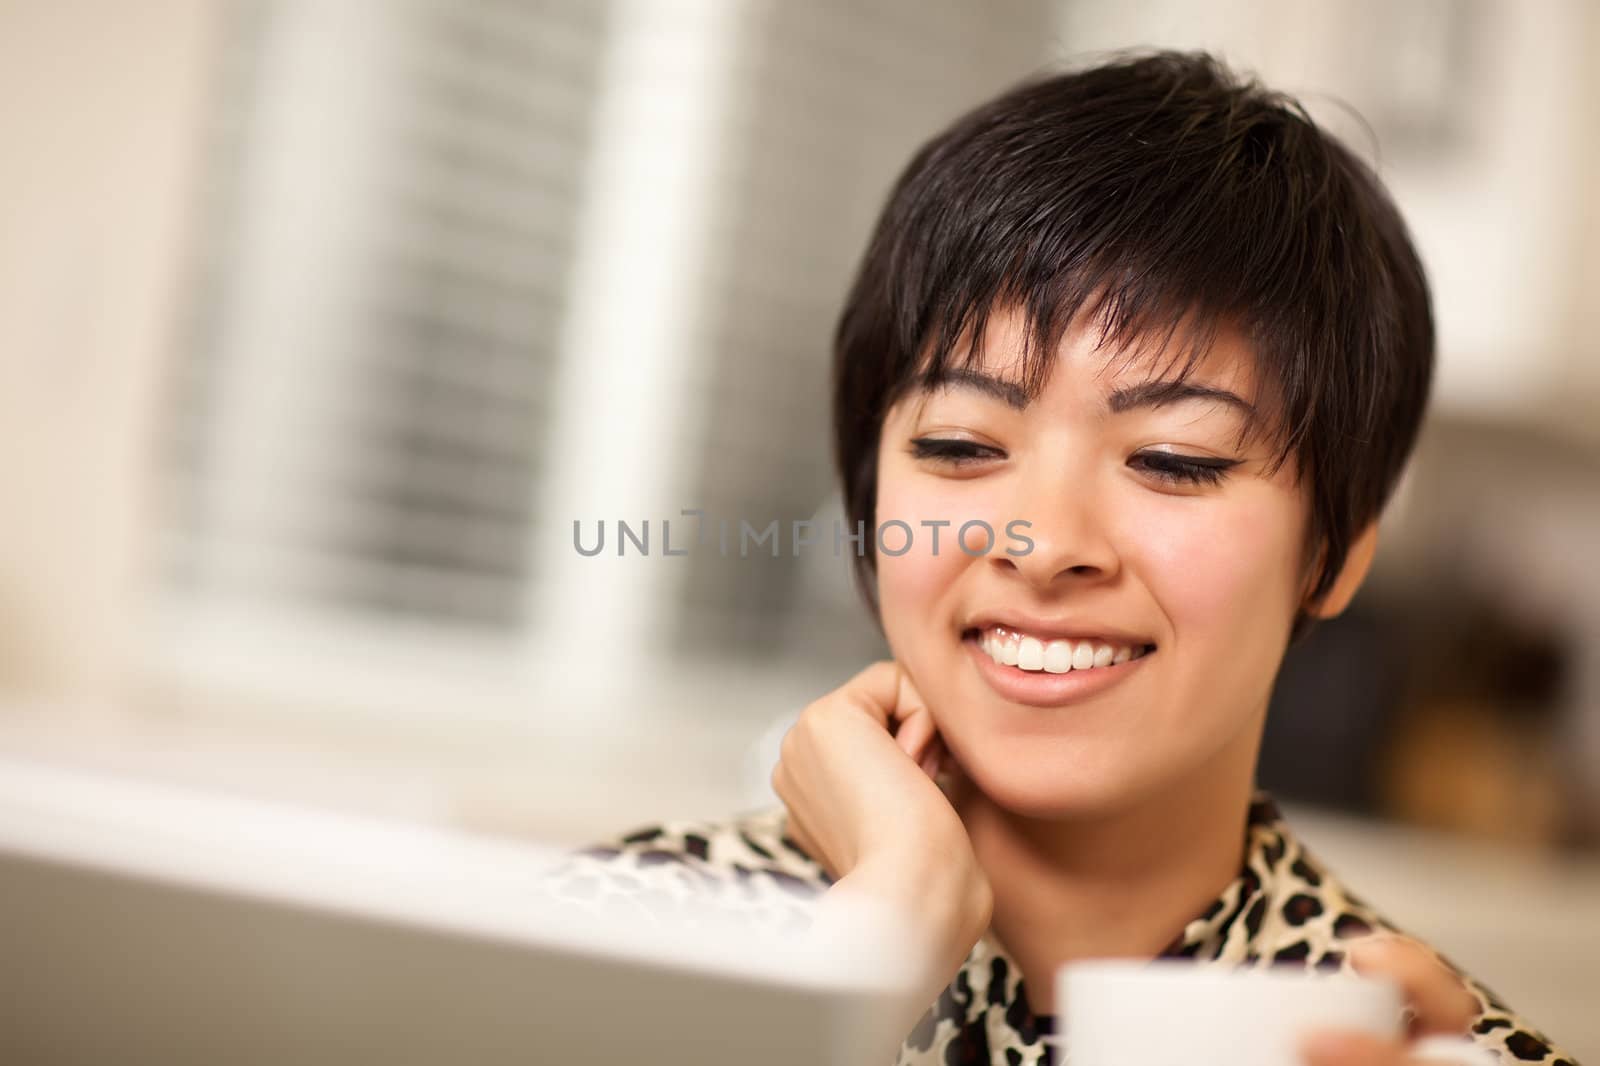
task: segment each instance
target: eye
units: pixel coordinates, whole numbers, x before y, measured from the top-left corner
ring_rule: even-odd
[[[960,466],[1004,455],[999,449],[973,441],[960,439],[922,437],[911,440],[911,454],[918,460],[928,459],[954,466]]]
[[[1240,464],[1241,460],[1183,455],[1167,452],[1147,452],[1136,453],[1129,461],[1129,465],[1145,470],[1161,480],[1174,484],[1206,485],[1213,486],[1223,482],[1229,469]]]

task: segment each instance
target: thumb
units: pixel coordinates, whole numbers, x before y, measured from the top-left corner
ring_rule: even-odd
[[[921,761],[938,734],[930,712],[924,708],[916,711],[901,721],[894,734],[895,742],[906,755],[915,761]]]
[[[897,719],[903,721],[917,714],[927,714],[927,705],[904,666],[896,661],[897,682],[895,704],[892,714]]]
[[[1350,962],[1357,973],[1391,978],[1399,984],[1407,1004],[1413,1010],[1412,1034],[1461,1032],[1479,1011],[1477,1000],[1457,974],[1443,963],[1431,950],[1412,938],[1390,933],[1373,933],[1354,940],[1348,950]]]

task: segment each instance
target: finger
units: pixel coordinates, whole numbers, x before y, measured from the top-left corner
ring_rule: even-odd
[[[1395,1039],[1387,1039],[1361,1032],[1345,1030],[1314,1030],[1301,1036],[1299,1047],[1302,1060],[1307,1066],[1406,1066],[1405,1042]]]
[[[894,736],[897,746],[916,762],[922,760],[931,741],[935,738],[937,731],[930,713],[924,709],[909,716],[901,723]]]
[[[1415,1017],[1410,1027],[1412,1035],[1434,1032],[1461,1032],[1479,1012],[1479,1004],[1460,977],[1443,964],[1425,947],[1412,939],[1391,934],[1373,934],[1354,941],[1348,949],[1350,962],[1357,973],[1390,977],[1400,985],[1405,999]]]
[[[883,727],[892,731],[898,723],[919,711],[926,710],[926,703],[900,664],[893,660],[883,660],[872,664],[860,671],[845,687],[851,703],[869,715]]]
[[[898,700],[900,680],[900,669],[898,664],[891,660],[883,660],[869,665],[852,678],[844,687],[850,698],[850,703],[865,712],[887,730],[890,726]]]
[[[947,751],[941,738],[936,733],[927,746],[926,750],[919,759],[919,765],[927,775],[937,783],[945,771],[945,765],[947,758]]]
[[[926,702],[922,697],[905,668],[902,664],[896,663],[898,667],[896,701],[892,713],[902,720],[918,714],[928,714]]]

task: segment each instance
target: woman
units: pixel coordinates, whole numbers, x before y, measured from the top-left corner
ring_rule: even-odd
[[[1286,647],[1350,602],[1376,550],[1378,518],[1414,445],[1433,373],[1434,341],[1427,282],[1402,220],[1372,173],[1288,99],[1239,80],[1206,55],[1154,53],[1025,83],[961,119],[918,151],[895,186],[848,297],[835,339],[835,447],[849,519],[860,538],[857,577],[894,654],[807,707],[785,740],[772,783],[784,806],[714,825],[655,825],[590,852],[569,871],[589,891],[650,883],[729,883],[763,915],[788,921],[800,898],[861,893],[909,915],[932,951],[920,1016],[908,1016],[900,1062],[1049,1062],[1053,973],[1065,961],[1093,956],[1185,957],[1233,967],[1280,963],[1393,975],[1409,995],[1412,1034],[1459,1031],[1503,1062],[1571,1062],[1490,992],[1356,898],[1305,849],[1252,781],[1270,692]],[[1411,1062],[1409,1046],[1335,1033],[1305,1047],[1308,1063]]]

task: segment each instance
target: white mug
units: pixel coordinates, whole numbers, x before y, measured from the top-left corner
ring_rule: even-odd
[[[1404,1033],[1402,989],[1389,978],[1309,971],[1301,967],[1226,968],[1184,960],[1093,959],[1066,963],[1057,975],[1057,1014],[1069,1066],[1301,1066],[1304,1061],[1299,1045],[1310,1029],[1351,1029],[1392,1039]]]
[[[1067,963],[1057,975],[1057,1015],[1064,1027],[1063,1043],[1070,1066],[1299,1066],[1298,1044],[1305,1031],[1314,1028],[1347,1028],[1393,1038],[1403,1032],[1401,989],[1388,978],[1320,973],[1285,967],[1252,970],[1206,967],[1184,960],[1099,959]],[[1499,1059],[1464,1035],[1433,1034],[1410,1043],[1410,1058],[1459,1066],[1495,1066]]]

